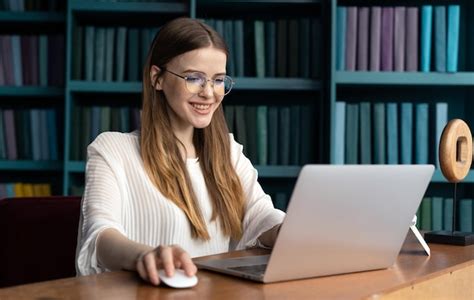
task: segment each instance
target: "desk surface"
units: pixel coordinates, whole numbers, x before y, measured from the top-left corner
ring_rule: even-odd
[[[473,299],[474,265],[474,246],[467,247],[431,244],[432,256],[427,258],[420,247],[409,233],[401,252],[395,264],[388,269],[316,278],[269,284],[262,284],[202,270],[198,272],[199,284],[191,289],[174,289],[160,286],[154,287],[140,280],[135,273],[123,271],[43,282],[0,289],[0,299],[156,299],[262,299],[355,299],[376,298],[399,299],[406,298],[408,294],[398,293],[404,291],[410,293],[420,291],[426,296],[427,291],[439,296],[439,291],[443,292],[450,289],[450,283],[458,285],[451,288],[459,298]],[[234,257],[257,253],[266,254],[267,250],[256,249],[218,255],[213,257]],[[442,278],[430,286],[426,286],[426,282],[435,281]]]

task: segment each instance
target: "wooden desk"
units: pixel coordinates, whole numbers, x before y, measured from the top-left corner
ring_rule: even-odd
[[[431,244],[432,256],[428,257],[424,255],[421,248],[413,239],[410,233],[394,266],[384,270],[373,271],[269,284],[262,284],[206,271],[198,271],[199,284],[195,288],[182,290],[163,287],[155,287],[141,281],[135,273],[122,271],[74,278],[70,278],[0,289],[0,299],[170,299],[246,299],[368,299],[474,299],[474,246],[463,247]],[[256,253],[263,254],[267,251],[260,249],[221,254],[220,257],[236,257]]]

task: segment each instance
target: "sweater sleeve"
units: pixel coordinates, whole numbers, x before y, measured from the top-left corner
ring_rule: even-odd
[[[258,181],[258,175],[257,171],[253,166],[249,159],[242,153],[243,147],[234,140],[233,135],[230,136],[232,153],[232,157],[236,171],[241,181],[246,201],[245,213],[243,223],[243,235],[240,241],[236,242],[235,250],[239,250],[258,245],[257,238],[263,233],[275,226],[282,223],[286,214],[280,210],[274,208],[271,197],[264,192]],[[231,244],[231,250],[234,248]]]
[[[104,147],[105,142],[103,137],[99,137],[88,148],[88,158],[86,166],[86,184],[81,206],[81,213],[78,234],[78,242],[76,252],[76,267],[77,275],[87,275],[99,273],[106,271],[104,267],[100,266],[97,259],[97,253],[96,244],[99,233],[108,228],[113,228],[125,235],[123,227],[121,223],[122,200],[117,179],[117,175],[112,166],[116,165],[107,151],[107,147]]]

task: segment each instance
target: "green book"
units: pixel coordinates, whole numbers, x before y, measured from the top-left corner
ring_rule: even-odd
[[[235,137],[238,142],[243,145],[244,149],[243,148],[244,154],[248,155],[248,149],[246,148],[247,142],[246,124],[245,111],[245,106],[240,105],[236,105],[238,106],[235,106]]]
[[[247,142],[246,146],[247,150],[247,155],[254,165],[258,162],[257,155],[257,106],[246,106],[245,110],[246,132],[247,136],[246,140]]]
[[[101,106],[103,107],[99,107],[100,111],[100,115],[99,119],[100,125],[100,130],[98,131],[103,132],[110,131],[111,123],[111,107],[109,106]]]
[[[268,123],[267,127],[268,131],[268,165],[278,165],[279,147],[279,136],[280,136],[278,128],[279,121],[278,116],[279,112],[278,107],[274,106],[270,106],[268,109]]]
[[[279,114],[279,130],[280,134],[279,145],[279,165],[289,165],[290,159],[290,128],[291,124],[290,117],[290,107],[280,107]]]
[[[385,116],[385,103],[375,103],[374,106],[374,164],[386,164],[386,136],[385,123],[386,125]]]
[[[265,77],[265,45],[264,43],[265,39],[264,26],[264,22],[260,20],[254,20],[254,36],[255,52],[256,72],[256,76],[260,78]]]
[[[345,154],[345,164],[358,164],[358,155],[359,141],[358,137],[359,131],[358,127],[359,125],[359,104],[347,103],[346,106],[346,127],[345,131],[346,135],[345,144],[346,149]]]
[[[267,129],[268,121],[268,107],[261,105],[257,107],[257,160],[259,165],[268,165],[268,127]]]
[[[371,106],[370,102],[361,102],[360,105],[360,148],[361,164],[372,164],[372,153],[371,149],[372,145],[372,129]]]
[[[459,202],[459,230],[462,232],[473,232],[473,200],[471,199],[461,199]]]
[[[432,231],[432,201],[430,197],[424,197],[422,201],[421,208],[422,212],[420,213],[422,214],[421,229],[430,231],[431,229]]]
[[[38,47],[38,55],[39,77],[39,85],[43,87],[47,86],[48,84],[48,36],[46,35],[41,35],[39,36]]]
[[[123,82],[125,79],[125,67],[126,63],[125,58],[125,53],[127,46],[127,28],[123,26],[121,26],[117,28],[117,41],[116,45],[115,66],[115,80],[119,82]]]
[[[94,80],[94,68],[95,60],[94,62],[95,34],[95,27],[93,26],[86,26],[85,29],[85,79],[86,81],[90,81]]]
[[[442,230],[443,228],[443,221],[444,223],[443,216],[443,198],[441,197],[432,197],[432,230],[437,231]]]
[[[110,82],[113,80],[114,62],[114,49],[116,49],[115,40],[115,33],[116,29],[112,27],[108,27],[107,29],[106,27],[106,33],[105,54],[105,81]]]
[[[110,110],[110,131],[120,131],[120,108],[118,107],[111,107]]]
[[[234,44],[235,48],[234,49],[235,73],[236,77],[243,77],[245,73],[245,66],[244,51],[245,45],[243,20],[238,20],[238,19],[233,22],[234,30]]]
[[[103,27],[97,27],[96,29],[94,51],[94,80],[99,82],[105,80],[105,58],[106,54],[105,50],[106,40],[106,29]]]
[[[76,26],[74,29],[74,37],[73,37],[75,45],[73,50],[74,52],[73,58],[72,78],[75,80],[82,80],[83,78],[82,70],[83,62],[84,34],[84,27],[80,26]]]

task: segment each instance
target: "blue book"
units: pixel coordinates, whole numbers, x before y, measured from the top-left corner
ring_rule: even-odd
[[[31,136],[32,140],[31,142],[32,150],[33,160],[40,160],[42,159],[41,150],[41,137],[39,132],[41,127],[40,120],[40,113],[38,109],[32,109],[31,108],[30,113]]]
[[[372,164],[372,153],[371,149],[372,145],[372,129],[371,106],[369,102],[360,102],[360,142],[361,164]]]
[[[451,198],[445,198],[443,204],[443,230],[450,231],[452,230],[452,226],[453,204],[453,199]]]
[[[415,164],[428,164],[428,147],[429,141],[428,130],[429,126],[428,117],[429,113],[428,112],[428,104],[424,103],[416,104],[416,129],[415,138],[416,142],[415,153]]]
[[[436,145],[434,145],[435,151],[435,162],[436,168],[440,169],[439,154],[439,145],[442,133],[444,129],[444,128],[448,122],[448,104],[446,103],[436,103],[435,129],[436,131]]]
[[[56,120],[56,111],[53,109],[47,109],[46,113],[47,115],[48,138],[50,159],[53,160],[57,160],[59,159],[58,152],[57,131]]]
[[[125,133],[130,131],[130,114],[129,107],[120,107],[120,131]]]
[[[386,122],[385,119],[385,103],[375,103],[374,106],[373,119],[374,117],[374,164],[385,164],[386,160],[386,144],[385,137],[386,132],[385,127]]]
[[[458,57],[459,41],[460,19],[460,5],[448,5],[448,25],[447,29],[448,33],[447,42],[447,72],[457,72],[458,68]]]
[[[461,199],[459,203],[459,230],[462,232],[472,232],[473,226],[473,200],[471,199]]]
[[[112,27],[108,27],[105,29],[106,31],[105,46],[105,81],[110,82],[113,80],[113,74],[114,68],[118,67],[114,64],[114,50],[118,48],[117,47],[115,41],[115,34],[116,28]]]
[[[341,71],[345,70],[345,51],[346,25],[347,11],[346,7],[339,6],[336,11],[337,17],[337,28],[336,32],[337,36],[336,44],[336,70]]]
[[[105,58],[106,54],[105,50],[106,38],[106,29],[103,27],[97,27],[95,35],[94,56],[94,65],[95,69],[94,78],[95,81],[104,81],[105,77]]]
[[[446,6],[440,5],[442,6],[435,6],[434,13],[434,36],[435,58],[435,70],[438,72],[446,72],[446,38],[447,38],[446,31]]]
[[[94,63],[95,65],[94,56],[95,34],[95,27],[93,26],[86,26],[85,29],[85,80],[88,81],[92,81],[94,78]]]
[[[346,110],[346,103],[341,101],[336,101],[336,111],[335,128],[334,139],[335,139],[334,146],[335,150],[334,160],[334,164],[344,164],[345,134]]]
[[[1,108],[0,111],[0,160],[2,160],[7,158],[6,147],[6,141],[4,131],[5,133],[4,129],[3,112]]]
[[[40,111],[39,109],[40,121],[40,132],[39,130],[40,135],[40,139],[41,145],[40,143],[41,151],[41,156],[42,160],[49,160],[50,158],[49,147],[50,147],[48,139],[48,131],[47,114],[45,109],[41,109]]]
[[[39,85],[44,87],[48,85],[48,36],[46,35],[40,35],[39,37],[38,54],[39,76]]]
[[[276,65],[276,21],[266,21],[265,24],[265,77],[276,77],[275,67]],[[243,61],[239,62],[236,62],[236,70],[240,75],[240,68],[243,68]],[[243,52],[243,50],[238,50]],[[242,64],[242,66],[239,65]],[[242,74],[243,76],[243,71]]]
[[[128,30],[127,49],[127,71],[128,69],[127,77],[128,81],[139,81],[139,78],[141,78],[139,58],[140,58],[139,49],[139,40],[140,42],[139,33],[139,29],[135,28],[131,28]]]
[[[412,164],[412,151],[413,129],[413,103],[402,103],[401,106],[401,164]]]
[[[444,223],[443,216],[443,198],[441,197],[432,197],[432,230],[436,231],[443,230],[443,221]]]
[[[399,140],[398,131],[398,112],[396,103],[387,103],[386,109],[387,129],[387,164],[399,164],[398,155],[398,138]]]
[[[347,103],[346,106],[346,126],[345,131],[346,135],[345,154],[345,164],[358,164],[358,157],[359,139],[358,141],[359,133],[359,104],[351,104]]]
[[[422,72],[430,72],[431,52],[431,46],[432,24],[432,5],[424,5],[421,9],[421,63],[420,68]]]
[[[125,81],[125,65],[126,63],[125,58],[126,44],[127,28],[123,26],[119,27],[118,26],[117,33],[116,54],[115,59],[115,65],[116,81],[121,82]]]
[[[11,38],[12,56],[13,62],[14,84],[16,86],[22,86],[23,84],[22,63],[21,54],[22,50],[21,47],[20,36],[18,35],[12,35]]]

